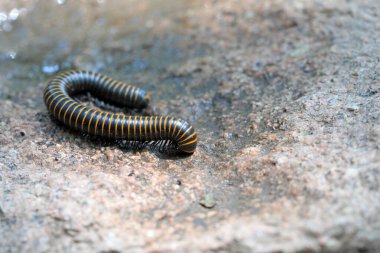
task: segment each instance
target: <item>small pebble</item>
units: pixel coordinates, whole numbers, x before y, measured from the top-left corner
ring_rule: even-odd
[[[356,112],[359,111],[359,106],[357,104],[351,103],[352,104],[348,104],[346,107],[347,110],[352,112]]]
[[[216,203],[216,202],[213,195],[211,194],[207,194],[202,198],[204,199],[200,200],[199,204],[204,207],[207,208],[211,209],[211,208],[215,207]]]

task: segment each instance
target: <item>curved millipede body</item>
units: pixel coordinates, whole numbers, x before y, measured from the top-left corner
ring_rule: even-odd
[[[48,109],[52,116],[65,125],[78,130],[94,135],[108,138],[142,142],[168,140],[174,142],[180,151],[191,154],[195,151],[197,143],[197,134],[192,126],[187,122],[181,119],[168,116],[130,116],[119,113],[113,113],[85,106],[85,105],[74,100],[73,96],[80,93],[89,92],[94,96],[116,105],[140,108],[146,107],[149,102],[149,96],[142,90],[136,87],[118,81],[101,74],[91,71],[71,70],[59,74],[54,77],[48,82],[44,92],[44,101]]]

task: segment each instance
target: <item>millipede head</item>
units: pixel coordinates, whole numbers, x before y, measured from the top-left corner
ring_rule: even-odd
[[[186,154],[193,154],[195,152],[197,144],[197,138],[195,137],[196,138],[192,140],[195,141],[189,144],[184,143],[186,144],[184,144],[178,145],[178,150],[183,153]]]
[[[195,152],[197,144],[197,134],[193,128],[189,125],[189,127],[187,131],[185,131],[185,133],[183,137],[179,140],[177,144],[178,146],[178,150],[183,153],[187,154],[191,154]]]

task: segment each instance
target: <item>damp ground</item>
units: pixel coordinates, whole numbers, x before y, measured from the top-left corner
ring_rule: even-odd
[[[309,252],[377,252],[380,248],[380,64],[380,8],[376,0],[356,1],[169,1],[81,1],[1,1],[0,6],[0,141],[0,249],[5,252]],[[109,141],[84,135],[61,126],[50,118],[42,99],[42,92],[48,79],[59,72],[70,68],[91,69],[139,86],[152,94],[151,114],[178,116],[191,122],[198,132],[199,142],[196,153],[189,157],[169,157],[147,149],[131,150]]]

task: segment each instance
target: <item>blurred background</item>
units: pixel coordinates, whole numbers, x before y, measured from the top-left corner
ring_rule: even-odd
[[[180,35],[187,30],[186,18],[179,18],[184,14],[190,11],[193,5],[201,5],[200,1],[99,1],[59,1],[1,1],[0,5],[1,11],[0,17],[1,69],[2,82],[13,91],[19,91],[31,85],[30,81],[43,81],[49,76],[63,69],[75,68],[91,69],[111,73],[122,73],[133,80],[135,73],[149,70],[156,73],[169,65],[181,60],[202,53],[200,48],[195,45],[190,45],[186,37]]]
[[[380,6],[378,0],[348,1],[288,0],[92,0],[0,0],[0,252],[378,252],[380,247],[380,152],[380,63]],[[148,150],[136,151],[125,150],[117,145],[72,131],[51,120],[42,99],[43,90],[48,79],[60,71],[71,68],[90,69],[139,86],[152,94],[151,106],[154,114],[176,116],[190,121],[198,132],[199,144],[194,155],[183,159],[164,157]]]

